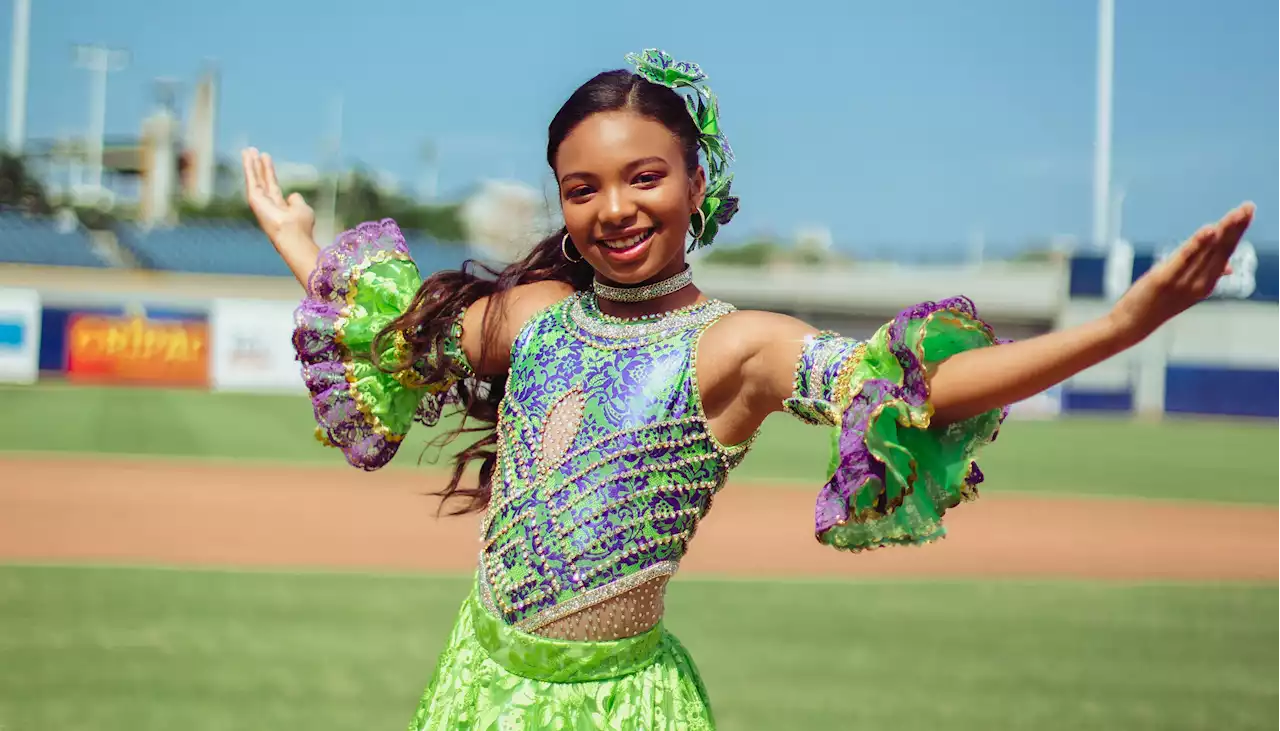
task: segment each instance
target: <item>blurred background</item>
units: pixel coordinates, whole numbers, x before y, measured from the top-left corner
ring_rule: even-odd
[[[743,211],[694,265],[700,288],[741,307],[781,311],[862,338],[907,305],[964,293],[1002,337],[1023,338],[1092,319],[1191,232],[1248,199],[1259,214],[1215,295],[1137,346],[1016,407],[984,462],[984,500],[960,510],[947,542],[890,556],[827,555],[807,537],[814,493],[824,478],[827,437],[785,418],[771,419],[671,589],[668,620],[703,668],[722,728],[1255,729],[1277,728],[1277,412],[1280,365],[1277,3],[1260,0],[843,3],[572,6],[301,1],[191,3],[7,0],[0,4],[5,132],[0,168],[0,730],[403,727],[469,585],[474,555],[467,519],[439,519],[423,492],[438,485],[452,447],[416,454],[433,433],[415,434],[386,474],[358,474],[318,443],[289,337],[300,291],[244,206],[238,151],[251,144],[275,156],[283,184],[316,207],[320,242],[366,219],[396,218],[424,275],[471,259],[510,261],[558,223],[557,195],[545,161],[545,125],[575,86],[648,46],[700,63],[719,96]]]

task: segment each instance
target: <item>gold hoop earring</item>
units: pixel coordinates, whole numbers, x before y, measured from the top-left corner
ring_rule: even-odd
[[[571,263],[576,263],[582,261],[582,257],[575,259],[570,256],[568,252],[568,245],[570,237],[567,231],[562,238],[561,247],[564,258]]]
[[[700,218],[700,227],[697,233],[693,235],[692,228],[692,223],[690,226],[690,232],[695,240],[700,239],[705,232],[706,224],[706,217],[701,208],[699,208],[695,211]]]

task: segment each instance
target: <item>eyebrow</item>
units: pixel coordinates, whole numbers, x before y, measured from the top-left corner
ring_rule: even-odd
[[[629,163],[624,167],[628,169],[655,163],[667,163],[664,158],[657,156],[650,156],[633,161]],[[570,178],[575,177],[589,178],[596,177],[589,173],[574,171],[561,176],[559,183],[563,183]]]

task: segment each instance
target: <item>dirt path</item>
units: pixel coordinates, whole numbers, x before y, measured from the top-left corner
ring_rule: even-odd
[[[239,567],[306,567],[381,570],[470,571],[479,549],[476,518],[433,518],[436,498],[423,496],[433,477],[400,470],[369,474],[338,468],[238,467],[181,462],[0,457],[0,562],[110,563]],[[1277,579],[1277,510],[1269,507],[1178,505],[1114,499],[1074,500],[985,495],[978,503],[961,506],[948,517],[950,538],[928,547],[886,549],[852,557],[818,545],[812,537],[812,492],[731,484],[719,497],[682,566],[682,572],[746,576],[883,576],[1092,577],[1116,579],[1273,580]]]

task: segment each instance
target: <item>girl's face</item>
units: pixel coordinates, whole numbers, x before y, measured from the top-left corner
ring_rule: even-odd
[[[681,147],[676,137],[657,121],[626,111],[593,114],[577,126],[564,140],[556,153],[556,165],[563,216],[571,239],[570,256],[576,256],[573,249],[586,258],[602,281],[631,286],[672,276],[684,267],[686,233],[705,192],[705,174],[700,166],[692,178],[687,173]]]

